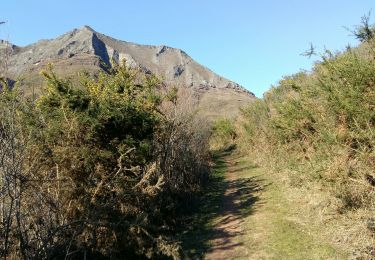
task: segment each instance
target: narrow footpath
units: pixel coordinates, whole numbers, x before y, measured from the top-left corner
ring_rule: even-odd
[[[298,209],[298,205],[291,205],[285,200],[282,188],[275,176],[267,173],[264,169],[253,164],[250,159],[242,156],[235,152],[221,155],[216,159],[215,176],[211,188],[202,200],[203,210],[196,216],[192,226],[192,230],[186,233],[187,259],[210,259],[214,260],[225,259],[342,259],[343,255],[340,255],[331,247],[312,235],[295,221],[291,214]]]

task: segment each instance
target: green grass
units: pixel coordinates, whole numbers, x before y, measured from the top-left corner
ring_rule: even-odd
[[[275,259],[337,259],[340,255],[335,249],[309,234],[311,232],[297,223],[289,219],[292,212],[298,211],[298,205],[289,205],[285,200],[280,188],[273,185],[269,189],[269,195],[271,198],[268,210],[271,210],[275,213],[268,216],[271,218],[263,220],[270,222],[273,230],[267,243],[267,250],[271,256]]]
[[[185,221],[185,230],[181,234],[182,245],[186,258],[195,259],[204,259],[206,253],[210,248],[210,242],[216,235],[214,229],[215,225],[222,216],[222,202],[226,188],[232,185],[238,190],[236,197],[240,201],[237,214],[243,219],[242,230],[244,234],[236,237],[235,241],[247,248],[247,256],[232,256],[236,259],[345,259],[344,255],[328,244],[319,239],[319,229],[301,226],[297,218],[303,218],[303,212],[299,212],[301,206],[289,202],[286,198],[287,193],[291,191],[280,182],[277,174],[267,172],[264,168],[254,164],[251,159],[242,156],[235,151],[232,153],[214,153],[214,160],[215,164],[210,182],[199,201],[195,214]],[[229,170],[235,175],[235,179],[229,180],[224,178]],[[230,160],[230,166],[225,162]]]
[[[297,224],[282,218],[277,218],[274,223],[275,229],[272,238],[270,242],[270,246],[269,250],[275,259],[334,259],[337,257],[336,252],[333,248],[328,245],[324,245],[317,241],[311,236],[301,229]]]
[[[214,165],[211,177],[209,182],[205,188],[196,206],[196,212],[190,217],[185,219],[183,227],[184,230],[181,234],[182,245],[185,257],[195,259],[203,259],[206,251],[210,248],[209,241],[214,235],[214,220],[217,218],[222,206],[221,202],[222,200],[227,186],[224,179],[227,169],[227,165],[223,157],[229,152],[215,152],[213,156]]]
[[[320,230],[312,230],[307,227],[302,226],[293,220],[304,217],[298,204],[292,204],[286,198],[286,194],[291,191],[280,182],[280,176],[266,171],[265,169],[253,164],[251,159],[238,157],[234,159],[238,171],[236,176],[240,179],[250,179],[254,182],[258,183],[259,189],[252,192],[254,197],[259,197],[258,202],[252,205],[251,209],[245,207],[242,210],[244,219],[243,228],[245,235],[239,238],[239,242],[245,245],[249,254],[242,259],[345,259],[344,255],[331,246],[320,240],[318,236]],[[250,210],[253,214],[245,214]]]

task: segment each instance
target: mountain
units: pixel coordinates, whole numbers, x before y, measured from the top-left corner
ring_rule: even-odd
[[[21,84],[25,89],[26,93],[38,93],[43,80],[38,72],[48,63],[53,63],[56,72],[65,76],[73,76],[77,71],[84,70],[93,73],[106,69],[102,62],[110,65],[112,60],[119,62],[125,59],[128,66],[141,69],[144,73],[153,73],[162,78],[165,84],[191,89],[195,96],[199,107],[205,114],[211,117],[222,116],[232,116],[237,114],[241,106],[255,100],[255,95],[238,84],[222,77],[196,62],[182,50],[165,46],[157,46],[143,45],[117,40],[95,31],[87,25],[67,33],[55,39],[49,40],[41,40],[36,43],[23,47],[16,46],[4,41],[0,41],[0,50],[7,50],[7,77],[12,80],[21,79]]]

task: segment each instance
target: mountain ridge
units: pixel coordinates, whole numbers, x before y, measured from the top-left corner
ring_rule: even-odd
[[[36,74],[48,63],[53,63],[57,71],[70,75],[80,69],[88,70],[94,73],[106,69],[103,62],[111,67],[112,62],[120,63],[123,59],[130,68],[138,68],[146,74],[154,74],[163,79],[164,84],[191,89],[197,94],[199,100],[203,100],[220,104],[220,99],[224,99],[224,101],[244,104],[249,101],[256,99],[254,94],[238,84],[217,74],[208,68],[198,63],[182,50],[164,45],[145,45],[116,39],[96,31],[89,26],[86,25],[80,28],[72,30],[54,39],[44,40],[22,47],[1,41],[0,46],[11,46],[7,72],[12,79],[22,78],[26,80],[24,85],[31,81],[34,85],[41,84],[41,80]]]

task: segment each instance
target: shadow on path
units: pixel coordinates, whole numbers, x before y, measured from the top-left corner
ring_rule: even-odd
[[[255,203],[259,205],[259,198],[256,194],[264,187],[261,180],[256,177],[242,177],[243,173],[257,167],[253,165],[237,164],[238,158],[235,163],[229,159],[230,151],[218,153],[214,158],[215,164],[210,182],[207,186],[198,203],[195,214],[185,220],[185,230],[181,236],[182,245],[186,258],[203,259],[206,253],[219,252],[226,252],[243,247],[238,238],[242,235],[241,225],[242,219],[255,212]]]

